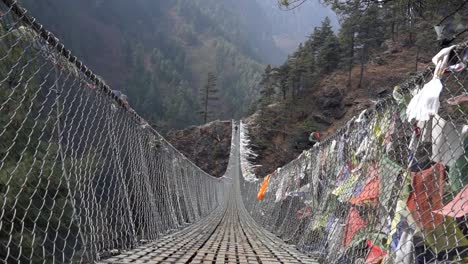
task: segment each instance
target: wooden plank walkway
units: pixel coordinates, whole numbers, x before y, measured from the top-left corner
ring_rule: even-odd
[[[310,264],[317,263],[311,258],[297,251],[294,246],[288,245],[257,225],[247,214],[243,206],[233,194],[230,198],[225,209],[219,209],[204,219],[180,231],[164,237],[159,240],[102,261],[101,263],[192,263],[261,263],[265,264],[282,263],[301,263]]]

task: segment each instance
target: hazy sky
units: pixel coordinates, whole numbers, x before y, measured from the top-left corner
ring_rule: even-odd
[[[303,42],[311,33],[314,27],[319,26],[321,22],[327,16],[330,18],[335,29],[339,27],[338,21],[334,12],[328,7],[320,4],[318,0],[309,0],[299,7],[293,10],[288,11],[282,10],[278,7],[277,0],[256,0],[263,8],[267,16],[269,17],[275,39],[278,46],[279,46],[288,53],[293,52],[300,42]]]

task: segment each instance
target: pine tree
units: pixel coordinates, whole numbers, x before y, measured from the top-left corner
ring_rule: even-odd
[[[301,58],[302,60],[301,64],[303,68],[303,72],[304,84],[306,87],[310,87],[315,83],[317,76],[316,72],[315,57],[309,52],[306,49],[303,56]]]
[[[290,66],[288,63],[284,63],[278,70],[280,70],[278,72],[280,77],[279,80],[278,80],[283,100],[286,100],[288,91],[289,91],[289,88],[287,79],[290,68]]]
[[[318,65],[320,65],[322,73],[329,73],[336,69],[339,63],[341,54],[339,42],[337,37],[333,33],[325,38],[323,45],[319,51],[318,60]]]
[[[218,95],[219,91],[217,87],[217,77],[211,72],[210,71],[207,75],[207,79],[206,83],[201,92],[200,96],[202,108],[203,109],[199,112],[202,117],[204,123],[208,123],[206,122],[213,117],[214,113],[212,109],[210,108],[214,106],[214,105],[219,99]]]
[[[352,82],[351,84],[352,70],[354,65],[356,44],[356,37],[357,29],[356,25],[357,25],[360,18],[361,14],[359,7],[359,0],[354,0],[336,10],[342,21],[341,24],[341,28],[339,34],[340,49],[342,50],[341,66],[347,69],[348,73],[348,81],[347,86],[351,88]]]
[[[334,33],[331,26],[331,22],[329,18],[327,16],[322,22],[320,27],[318,27],[314,28],[314,31],[310,38],[311,40],[310,47],[317,58],[319,50],[322,47],[326,40],[330,35],[334,35]]]
[[[360,49],[359,55],[360,65],[361,65],[359,82],[358,87],[362,86],[364,75],[365,65],[370,58],[371,54],[375,49],[379,48],[384,40],[383,25],[379,15],[379,6],[372,6],[367,8],[358,21],[357,20],[356,29],[357,35],[355,39],[356,45]]]
[[[340,51],[339,42],[332,29],[330,20],[327,16],[322,23],[320,27],[314,29],[314,32],[311,37],[311,41],[310,46],[312,54],[314,54],[314,61],[317,61],[317,70],[321,73],[330,73],[338,64],[340,57]]]
[[[298,58],[294,56],[289,59],[288,64],[289,64],[287,76],[286,81],[286,85],[291,93],[291,96],[294,101],[295,97],[295,96],[298,85],[300,74],[298,62]]]
[[[273,77],[271,76],[272,70],[271,65],[267,65],[267,66],[260,82],[260,86],[262,87],[260,93],[261,95],[260,102],[262,106],[267,105],[271,102],[275,94],[275,90]]]

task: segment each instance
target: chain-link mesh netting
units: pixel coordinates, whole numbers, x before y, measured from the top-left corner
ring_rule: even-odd
[[[149,241],[176,230],[205,216],[220,206],[223,201],[223,182],[206,174],[176,150],[131,109],[122,94],[111,90],[63,47],[58,40],[45,30],[12,1],[4,1],[0,6],[0,263],[48,263],[79,262],[90,263],[104,257]]]
[[[392,263],[468,263],[468,226],[467,222],[468,204],[468,84],[468,45],[464,43],[443,51],[433,60],[437,65],[434,77],[433,69],[428,69],[409,82],[396,87],[391,97],[380,102],[351,120],[333,136],[304,152],[296,159],[268,176],[266,180],[254,182],[241,181],[244,205],[256,221],[288,243],[295,244],[301,250],[319,257],[326,263]],[[438,90],[443,85],[438,109]]]
[[[257,156],[255,152],[249,147],[251,142],[246,132],[245,125],[241,120],[238,125],[233,120],[233,124],[239,129],[239,144],[240,151],[239,149],[240,163],[241,171],[244,179],[248,181],[255,181],[256,179],[255,170],[258,165],[254,165],[251,160],[255,159]]]

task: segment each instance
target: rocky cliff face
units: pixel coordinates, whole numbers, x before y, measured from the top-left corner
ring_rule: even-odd
[[[166,139],[198,166],[205,171],[210,174],[217,177],[221,177],[226,170],[229,158],[231,143],[231,121],[214,121],[201,126],[192,126],[182,130],[172,130],[167,134]]]

